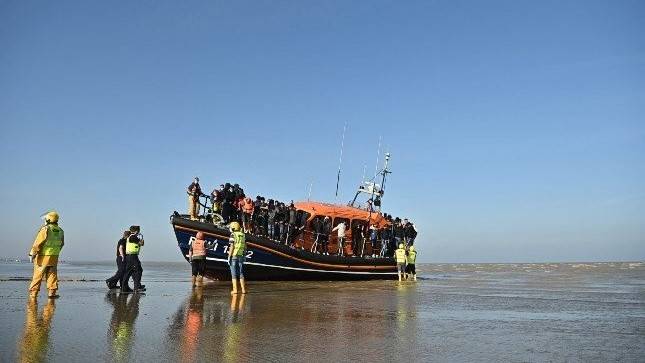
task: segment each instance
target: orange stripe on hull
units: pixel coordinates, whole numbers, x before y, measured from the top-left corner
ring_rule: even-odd
[[[353,266],[344,264],[342,265],[338,265],[319,263],[301,259],[267,247],[251,242],[247,242],[248,245],[294,260],[303,263],[310,265],[319,267],[336,268],[340,268],[352,270],[390,270],[395,266]],[[208,235],[228,240],[229,236],[223,236],[219,234],[215,234],[194,229],[175,225],[174,228],[188,231],[197,232],[201,232]]]

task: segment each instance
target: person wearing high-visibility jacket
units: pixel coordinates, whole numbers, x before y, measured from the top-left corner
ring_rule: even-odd
[[[134,285],[134,292],[140,292],[145,291],[145,286],[141,284],[142,273],[143,271],[139,258],[139,253],[141,248],[144,244],[144,240],[140,232],[140,226],[130,226],[130,236],[126,238],[126,245],[125,272],[120,286],[121,292],[132,292],[128,285],[130,277],[132,277]]]
[[[402,281],[402,273],[403,275],[405,271],[406,261],[406,252],[405,247],[403,243],[400,243],[397,250],[395,250],[395,260],[396,258],[398,277],[399,281]]]
[[[246,245],[245,240],[245,235],[241,230],[241,228],[238,222],[231,222],[230,227],[231,235],[229,239],[228,256],[232,280],[232,289],[231,294],[234,295],[238,293],[237,286],[237,281],[239,280],[242,295],[246,293],[245,282],[243,271],[243,267],[245,260]]]
[[[416,272],[415,265],[416,261],[417,253],[414,247],[415,246],[410,246],[407,255],[406,279],[407,280],[410,276],[412,277],[415,282],[416,280]]]
[[[44,217],[45,221],[45,225],[41,227],[36,237],[29,254],[30,261],[34,263],[34,268],[32,280],[29,289],[30,296],[34,298],[37,297],[43,277],[46,280],[49,298],[56,298],[60,296],[57,294],[58,286],[57,265],[59,255],[64,245],[64,233],[58,224],[59,216],[57,212],[53,211],[48,213]]]
[[[203,283],[203,278],[205,270],[206,258],[206,245],[205,236],[203,232],[197,232],[195,239],[191,243],[189,249],[189,259],[191,263],[192,271],[192,287],[196,287],[199,283],[200,287]]]

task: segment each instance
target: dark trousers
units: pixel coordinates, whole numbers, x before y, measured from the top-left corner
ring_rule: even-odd
[[[322,249],[322,253],[328,253],[329,237],[328,235],[320,234],[320,241]]]
[[[224,202],[222,206],[222,216],[223,218],[225,223],[229,223],[230,222],[232,218],[232,214],[233,210],[232,206],[230,202]]]
[[[134,289],[140,288],[141,284],[141,280],[143,269],[142,269],[138,255],[126,255],[125,268],[125,272],[121,281],[121,290],[127,289],[130,277],[134,278],[133,279],[134,285]]]
[[[117,267],[117,271],[114,276],[113,276],[106,280],[109,285],[113,288],[117,286],[117,282],[118,283],[120,284],[122,279],[125,272],[125,260],[124,262],[121,256],[117,256],[116,259]]]

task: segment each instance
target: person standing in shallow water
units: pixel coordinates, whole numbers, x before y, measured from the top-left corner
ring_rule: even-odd
[[[416,278],[416,268],[415,268],[417,253],[414,246],[410,246],[407,255],[406,277],[406,280],[410,278],[411,277],[414,281],[418,280]]]
[[[131,231],[127,230],[123,232],[123,236],[117,243],[116,255],[117,271],[114,275],[106,280],[107,287],[110,289],[116,288],[118,283],[122,280],[125,269],[125,256],[126,240],[129,235]]]
[[[243,273],[243,267],[245,260],[245,253],[246,249],[245,238],[245,234],[241,232],[241,228],[238,222],[232,222],[229,227],[231,232],[228,249],[228,258],[230,267],[232,282],[232,289],[231,294],[238,294],[237,283],[239,281],[242,295],[246,293],[245,281]]]
[[[203,278],[205,270],[206,257],[205,236],[203,232],[198,232],[195,239],[193,241],[190,246],[189,253],[189,258],[191,263],[192,269],[192,287],[196,287],[199,283],[200,287],[203,283]]]
[[[58,224],[59,218],[59,214],[53,211],[48,213],[44,216],[45,224],[39,231],[29,254],[30,261],[34,263],[34,268],[32,280],[29,288],[30,298],[36,298],[38,294],[42,280],[46,279],[49,298],[59,298],[57,293],[58,287],[57,265],[59,255],[64,245],[64,233]]]
[[[125,271],[120,288],[121,292],[132,292],[128,286],[128,282],[131,276],[133,279],[135,292],[140,292],[145,291],[145,286],[141,284],[142,273],[143,271],[139,258],[140,249],[144,244],[144,240],[140,233],[140,226],[130,226],[130,234],[126,239],[126,264]]]
[[[395,255],[397,266],[398,280],[402,282],[402,276],[405,272],[406,262],[406,254],[405,245],[402,243],[400,243],[397,250],[395,251]]]

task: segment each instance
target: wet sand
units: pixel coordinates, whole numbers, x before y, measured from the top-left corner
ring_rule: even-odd
[[[0,264],[0,321],[2,325],[0,361],[38,362],[133,361],[193,362],[208,361],[242,362],[249,361],[366,361],[642,361],[645,356],[645,265],[641,263],[590,264],[474,265],[420,265],[421,279],[416,282],[373,281],[369,282],[265,282],[249,284],[249,294],[231,297],[227,283],[211,282],[202,288],[190,289],[188,264],[144,264],[144,282],[149,289],[144,295],[107,293],[103,280],[113,272],[110,265],[77,264],[61,266],[61,299],[49,302],[42,291],[38,302],[28,302],[26,290],[30,265]]]

